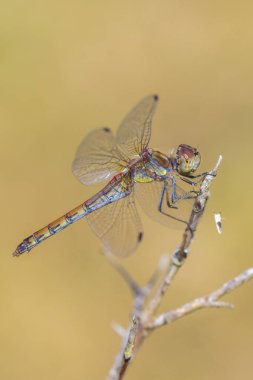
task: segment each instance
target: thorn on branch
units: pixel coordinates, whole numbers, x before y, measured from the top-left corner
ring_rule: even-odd
[[[120,325],[116,323],[113,323],[112,326],[113,330],[122,338],[125,337],[126,333],[127,333],[126,329],[125,329]]]
[[[223,301],[214,301],[207,303],[211,306],[209,307],[223,308],[227,308],[231,309],[234,308],[234,305],[231,303]]]

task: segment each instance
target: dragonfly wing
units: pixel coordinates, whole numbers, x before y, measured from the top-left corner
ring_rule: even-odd
[[[176,193],[178,198],[174,204],[177,208],[172,208],[168,207],[165,196],[164,195],[162,206],[162,210],[172,217],[169,217],[159,212],[159,205],[163,188],[163,182],[159,181],[155,181],[147,183],[135,183],[135,190],[136,198],[138,202],[147,216],[160,223],[174,229],[182,228],[182,223],[176,219],[187,221],[190,215],[191,210],[193,205],[194,199],[183,199],[192,195],[177,185],[177,189]],[[172,189],[170,186],[168,190],[169,194],[169,198],[171,198]]]
[[[136,106],[125,118],[120,125],[118,129],[116,137],[116,141],[120,149],[128,158],[134,155],[139,154],[146,148],[149,142],[151,135],[151,125],[153,116],[156,106],[158,102],[158,95],[152,95],[146,97],[136,105]]]
[[[116,145],[115,138],[110,129],[105,127],[93,131],[86,136],[78,147],[72,166],[72,171],[76,178],[81,182],[88,185],[97,183],[109,179],[114,175],[121,170],[124,165],[121,154]],[[119,163],[121,160],[122,164]]]
[[[141,240],[143,235],[141,223],[135,203],[132,191],[130,194],[103,207],[86,216],[86,220],[95,234],[102,240],[103,250],[108,251],[117,256],[126,256],[134,252]]]

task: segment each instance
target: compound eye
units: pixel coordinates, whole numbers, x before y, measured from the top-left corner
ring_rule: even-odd
[[[200,163],[200,155],[197,149],[185,144],[181,144],[177,149],[176,156],[178,167],[179,174],[186,175],[186,176],[193,172],[195,172],[198,167]]]
[[[177,154],[186,158],[187,158],[191,159],[197,152],[196,148],[194,148],[186,144],[180,144],[177,150]]]

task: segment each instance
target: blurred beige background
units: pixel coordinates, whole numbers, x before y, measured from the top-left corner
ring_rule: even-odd
[[[99,188],[87,188],[77,182],[71,173],[70,167],[77,145],[86,133],[99,126],[109,125],[114,130],[131,107],[144,96],[155,92],[161,96],[153,125],[152,146],[166,150],[183,142],[197,146],[202,154],[202,170],[212,167],[220,153],[225,157],[219,175],[212,187],[212,195],[187,262],[168,293],[162,307],[164,311],[211,290],[253,263],[252,240],[252,199],[253,77],[252,2],[242,1],[106,1],[23,1],[2,1],[0,8],[0,167],[1,208],[0,273],[0,378],[4,380],[59,380],[104,379],[120,346],[120,340],[110,327],[114,320],[126,326],[132,301],[127,287],[101,254],[99,242],[83,220],[41,245],[29,255],[14,259],[11,254],[23,238],[85,200]],[[215,310],[199,312],[158,331],[146,342],[125,379],[149,379],[198,380],[252,378],[253,317],[252,282],[226,297],[237,305],[234,310]],[[180,241],[181,232],[166,229],[143,216],[145,239],[137,253],[123,262],[142,285],[153,270],[162,253],[173,251]],[[224,218],[224,234],[217,234],[213,219],[213,211],[222,211]]]

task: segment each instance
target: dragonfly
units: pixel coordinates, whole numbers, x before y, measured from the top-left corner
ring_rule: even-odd
[[[136,199],[150,217],[166,224],[170,221],[178,223],[187,223],[177,213],[181,206],[198,195],[196,185],[199,181],[194,178],[201,177],[206,173],[195,175],[201,160],[199,151],[195,148],[186,144],[180,144],[173,153],[166,154],[149,147],[153,117],[159,99],[158,95],[149,95],[139,102],[122,121],[115,136],[107,126],[92,131],[84,138],[77,150],[72,166],[72,171],[75,177],[82,183],[86,185],[96,184],[100,182],[107,181],[106,185],[93,196],[75,208],[26,238],[18,245],[13,255],[18,256],[29,251],[45,240],[61,231],[75,222],[85,217],[91,228],[101,240],[105,252],[109,252],[117,256],[126,256],[134,252],[143,238],[143,230],[136,204]],[[186,184],[187,190],[182,188],[181,184]]]

